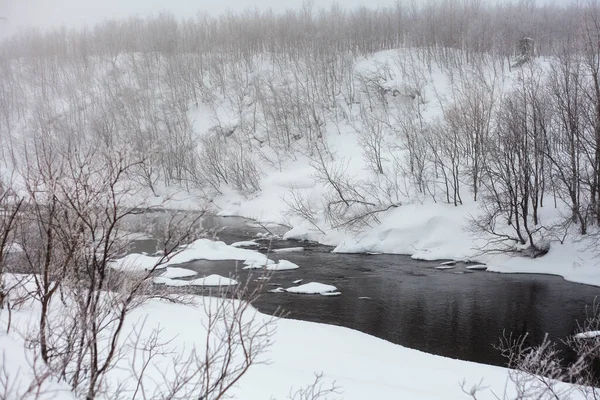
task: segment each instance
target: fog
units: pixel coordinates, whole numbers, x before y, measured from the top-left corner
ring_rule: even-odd
[[[250,8],[271,9],[275,12],[280,12],[290,8],[298,9],[302,6],[304,0],[257,0],[253,1],[237,0],[224,0],[218,1],[204,0],[59,0],[0,0],[0,39],[21,30],[35,27],[45,28],[63,25],[78,27],[85,25],[91,26],[106,19],[127,17],[132,15],[145,16],[167,10],[179,18],[194,16],[200,11],[215,15],[221,14],[229,11],[238,11]],[[339,4],[346,8],[352,8],[366,3],[370,7],[387,6],[395,4],[395,0],[344,0]],[[314,8],[328,7],[334,2],[329,0],[313,0]]]

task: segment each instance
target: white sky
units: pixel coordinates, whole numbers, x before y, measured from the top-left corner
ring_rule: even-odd
[[[73,26],[92,25],[107,18],[124,17],[135,15],[143,16],[165,10],[169,11],[178,17],[194,16],[201,9],[215,16],[228,10],[240,11],[249,8],[272,9],[276,12],[291,8],[301,8],[303,0],[0,0],[0,39],[25,28],[37,27],[44,28],[61,25]],[[353,8],[359,5],[364,4],[370,7],[393,5],[396,0],[337,0],[339,4],[346,8]],[[315,8],[327,7],[334,0],[313,0]],[[560,3],[570,0],[555,0]],[[553,0],[538,0],[542,1],[555,1]]]

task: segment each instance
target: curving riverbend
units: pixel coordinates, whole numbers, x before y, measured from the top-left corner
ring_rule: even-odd
[[[417,261],[403,255],[372,255],[334,254],[328,247],[291,241],[262,242],[264,247],[276,248],[304,246],[306,251],[268,255],[273,259],[286,259],[299,265],[301,269],[275,272],[271,280],[272,285],[293,286],[292,282],[301,279],[304,283],[312,281],[335,285],[342,294],[336,297],[282,293],[266,293],[254,305],[262,312],[271,313],[282,307],[291,318],[343,326],[361,331],[404,346],[440,355],[494,365],[503,365],[504,360],[492,346],[504,332],[522,334],[528,333],[530,343],[540,343],[547,333],[551,339],[563,338],[573,333],[577,327],[577,321],[585,319],[585,306],[591,304],[600,293],[600,288],[572,283],[555,276],[524,274],[498,274],[481,271],[470,271],[458,263],[454,269],[438,270],[439,262]],[[206,228],[223,227],[217,237],[227,243],[255,239],[256,233],[265,230],[243,219],[211,217],[202,222]],[[205,275],[216,273],[224,276],[237,274],[243,281],[249,273],[260,273],[242,270],[232,261],[201,261],[181,265]],[[151,241],[141,241],[135,250],[139,251],[151,245]]]

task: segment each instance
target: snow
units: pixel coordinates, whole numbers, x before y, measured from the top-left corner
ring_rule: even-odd
[[[197,272],[192,270],[182,268],[174,267],[167,267],[165,272],[160,275],[160,277],[165,278],[181,278],[193,276],[197,275]]]
[[[471,270],[482,270],[484,271],[488,269],[487,265],[482,264],[479,264],[475,265],[471,265],[466,267],[466,269]]]
[[[220,275],[213,274],[202,278],[200,278],[189,281],[189,285],[200,286],[233,286],[239,284],[236,280],[220,276]]]
[[[7,335],[5,329],[0,329],[0,370],[5,369],[7,377],[3,375],[2,379],[2,395],[0,395],[3,399],[34,399],[44,400],[57,399],[61,400],[76,399],[75,395],[71,392],[69,387],[66,383],[49,380],[42,385],[41,396],[35,397],[30,394],[26,394],[29,385],[35,381],[35,375],[31,367],[31,363],[35,358],[33,351],[25,348],[22,338]],[[0,313],[0,327],[5,324],[6,313]],[[5,390],[4,384],[8,386],[8,392],[3,391]],[[41,360],[36,360],[40,365],[41,368]],[[4,379],[8,378],[8,382]]]
[[[233,243],[229,246],[236,247],[255,247],[260,246],[260,244],[254,241],[241,241]]]
[[[270,264],[266,266],[266,269],[271,271],[276,271],[289,270],[298,269],[299,267],[298,265],[287,260],[282,259],[280,260],[279,260],[277,264]]]
[[[455,261],[445,261],[447,262],[443,262],[439,265],[446,266],[452,266],[456,265],[457,262]]]
[[[570,281],[600,286],[599,259],[589,244],[579,240],[575,232],[562,245],[554,239],[549,253],[538,259],[533,259],[504,254],[482,254],[479,248],[490,238],[482,234],[473,234],[468,228],[470,219],[481,214],[481,201],[475,203],[467,187],[461,187],[463,205],[444,204],[442,195],[434,202],[429,195],[418,194],[408,181],[406,192],[400,200],[401,205],[379,214],[378,221],[357,231],[334,230],[323,215],[323,199],[328,193],[323,184],[314,179],[314,170],[308,157],[299,152],[290,159],[277,160],[277,167],[266,167],[260,183],[261,191],[248,198],[227,188],[213,200],[220,214],[245,216],[263,221],[277,221],[292,227],[283,235],[283,239],[308,240],[335,247],[334,253],[397,254],[409,255],[418,260],[444,260],[471,261],[488,265],[488,271],[508,273],[518,272],[552,274],[561,276]],[[360,147],[357,132],[347,123],[336,119],[326,125],[326,133],[323,137],[338,162],[348,164],[347,175],[359,180],[373,182],[379,178],[369,172]],[[449,74],[434,63],[432,70],[424,73],[423,102],[423,116],[426,122],[442,115],[441,98],[451,98],[453,91]],[[378,52],[356,61],[354,71],[373,71],[384,66],[394,69],[399,60],[408,60],[416,54],[410,48]],[[319,229],[291,213],[283,200],[289,198],[291,188],[305,196],[308,204],[314,211]],[[541,218],[549,224],[567,215],[563,210],[544,207],[540,212]],[[403,90],[406,81],[400,72],[382,80],[386,88]],[[506,71],[505,82],[500,83],[508,88],[515,72]],[[345,113],[350,115],[357,110],[344,109]],[[397,136],[389,139],[397,143]],[[406,155],[399,153],[400,160]],[[546,203],[553,203],[549,198]]]
[[[300,252],[305,250],[304,247],[291,247],[289,248],[273,249],[272,252],[275,253],[281,253],[296,252]]]
[[[291,287],[286,289],[286,291],[291,293],[308,294],[321,294],[329,292],[333,292],[337,290],[337,287],[334,286],[316,282],[311,282],[299,286]]]
[[[299,279],[292,282],[294,284],[298,284],[302,282],[303,280],[304,279]]]
[[[170,265],[175,265],[189,262],[197,260],[239,260],[251,265],[256,263],[269,264],[274,262],[268,259],[265,255],[253,250],[237,248],[226,244],[220,241],[214,241],[207,239],[199,239],[186,246],[182,247],[179,252],[167,258],[159,256],[149,256],[141,254],[131,254],[114,261],[110,266],[115,269],[130,271],[138,271],[149,270],[159,263],[161,263],[158,268],[165,268]]]
[[[588,331],[586,332],[582,332],[575,335],[574,334],[574,338],[580,339],[593,338],[600,336],[600,331]]]
[[[263,257],[262,259],[258,259],[258,261],[256,260],[250,259],[243,262],[244,265],[250,265],[257,264],[262,266],[263,267],[267,264],[272,264],[276,262],[272,260],[267,258],[266,256],[261,254]]]
[[[238,284],[236,280],[218,275],[214,274],[202,278],[198,278],[193,280],[184,280],[174,279],[162,277],[157,277],[152,280],[156,284],[163,284],[167,286],[179,287],[188,286],[234,286]]]
[[[22,253],[23,251],[23,250],[22,246],[17,243],[10,243],[6,245],[5,250],[8,253]]]
[[[341,292],[323,292],[325,293],[320,293],[320,295],[328,297],[336,297],[341,295]]]
[[[284,289],[280,287],[267,291],[270,293],[285,293],[285,289]]]
[[[347,237],[335,248],[333,252],[344,253],[360,253],[375,252],[391,254],[410,254],[414,259],[429,260],[449,259],[460,260],[473,256],[473,237],[463,228],[467,212],[477,212],[477,206],[472,204],[459,207],[445,204],[437,203],[433,204],[406,204],[388,211],[382,219],[383,223],[365,232],[359,237]]]
[[[265,263],[255,262],[250,263],[242,269],[261,269],[265,268],[269,271],[278,271],[298,269],[299,267],[298,265],[289,261],[281,259],[276,263],[270,263],[265,265]]]
[[[434,268],[438,270],[443,270],[454,269],[455,267],[451,265],[441,265]]]

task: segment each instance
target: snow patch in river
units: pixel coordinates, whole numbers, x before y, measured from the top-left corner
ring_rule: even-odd
[[[322,294],[330,292],[335,292],[338,288],[334,286],[316,282],[311,282],[299,286],[291,287],[286,289],[287,292],[301,294]]]
[[[175,267],[167,267],[165,272],[160,275],[159,277],[164,278],[180,278],[189,277],[197,275],[197,272],[192,270],[183,268]]]
[[[298,265],[287,260],[286,260],[281,259],[277,264],[273,264],[267,265],[266,269],[272,271],[276,271],[289,270],[298,269],[299,267]]]

